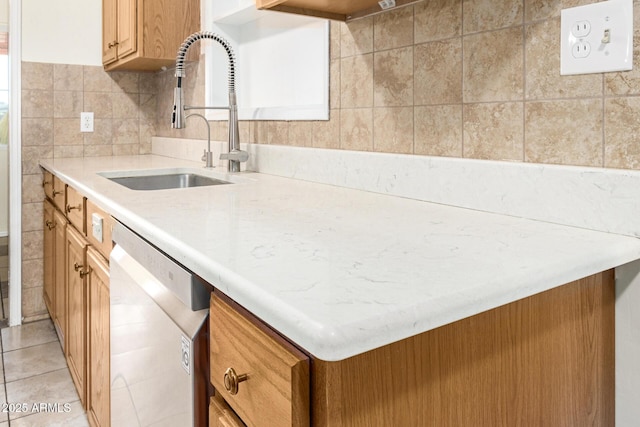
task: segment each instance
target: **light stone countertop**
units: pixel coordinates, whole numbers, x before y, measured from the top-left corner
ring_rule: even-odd
[[[236,182],[232,185],[156,191],[132,191],[96,174],[100,171],[188,167],[202,169],[200,163],[149,155],[143,156],[45,160],[42,165],[156,246],[206,280],[314,356],[329,361],[344,359],[364,352],[640,258],[640,242],[637,238],[351,189],[250,172],[232,176],[217,172],[221,178]]]

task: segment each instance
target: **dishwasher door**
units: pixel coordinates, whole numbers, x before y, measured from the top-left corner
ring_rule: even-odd
[[[190,286],[189,279],[181,279],[179,269],[187,273],[188,278],[191,274],[136,235],[132,241],[137,244],[132,246],[128,235],[131,231],[117,223],[118,234],[114,229],[115,246],[110,257],[111,411],[111,423],[112,427],[151,426],[165,426],[169,427],[203,425],[200,405],[196,401],[204,399],[206,409],[206,372],[202,371],[204,363],[197,360],[196,355],[206,354],[206,330],[207,309],[194,310],[186,305],[158,277],[170,277],[173,286]],[[153,265],[153,274],[142,264]]]

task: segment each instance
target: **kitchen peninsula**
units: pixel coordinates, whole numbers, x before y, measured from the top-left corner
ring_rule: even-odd
[[[262,323],[297,346],[297,351],[310,357],[311,396],[307,407],[294,407],[316,426],[389,424],[405,421],[422,425],[462,425],[476,419],[477,425],[508,424],[522,420],[613,423],[615,284],[612,269],[640,258],[640,241],[635,237],[506,215],[258,173],[218,174],[232,185],[146,192],[129,190],[96,173],[113,170],[141,171],[174,168],[201,168],[201,164],[151,155],[145,156],[48,160],[42,162],[43,167],[188,269],[204,279],[255,323]],[[223,396],[248,425],[259,425],[250,412],[238,407],[223,391]],[[239,388],[250,388],[251,378]],[[588,408],[574,402],[590,402]]]

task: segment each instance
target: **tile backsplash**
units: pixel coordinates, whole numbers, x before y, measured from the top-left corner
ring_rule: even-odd
[[[567,76],[560,76],[560,9],[593,2],[585,0],[430,0],[345,24],[336,22],[331,23],[330,118],[328,122],[270,121],[241,123],[241,139],[248,142],[442,156],[617,168],[640,169],[640,8],[635,4],[635,69],[629,72]],[[168,128],[168,116],[173,94],[172,71],[160,75],[158,114],[157,136],[204,138],[204,129],[185,129],[181,134]],[[200,92],[204,86],[202,61],[190,84]],[[225,139],[226,123],[212,122],[213,135],[218,139]]]

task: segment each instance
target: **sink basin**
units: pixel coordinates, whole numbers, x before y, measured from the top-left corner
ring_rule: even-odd
[[[156,173],[147,175],[141,174],[133,174],[129,176],[124,176],[117,174],[107,173],[98,173],[110,180],[133,190],[157,190],[206,186],[232,184],[230,182],[204,175],[191,172],[163,171],[167,173]]]

